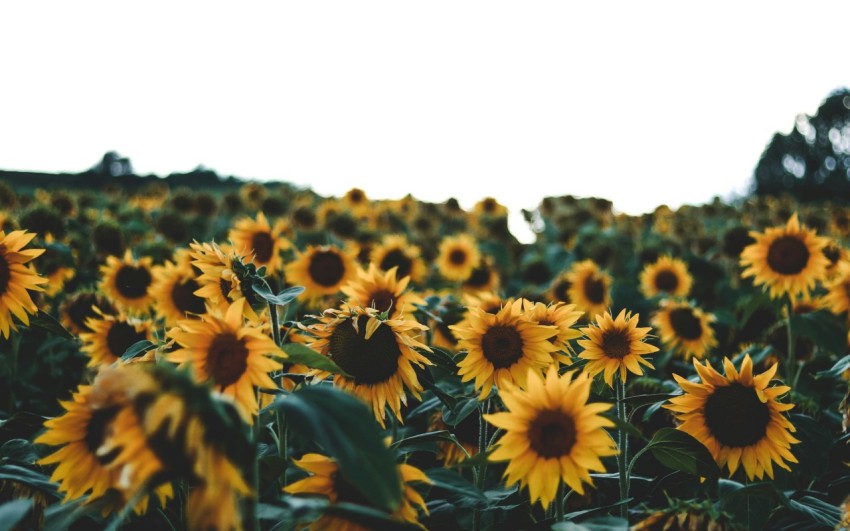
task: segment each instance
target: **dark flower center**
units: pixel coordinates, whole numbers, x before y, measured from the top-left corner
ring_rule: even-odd
[[[702,323],[694,314],[690,308],[678,308],[671,311],[669,315],[671,325],[678,337],[687,340],[694,340],[699,339],[702,335]]]
[[[311,228],[315,226],[317,221],[315,213],[311,209],[304,207],[300,207],[293,212],[293,219],[298,226],[305,228]]]
[[[176,282],[172,289],[171,295],[172,301],[177,309],[182,313],[201,314],[205,313],[205,307],[203,299],[193,293],[199,289],[197,282],[193,279],[188,279],[183,282]]]
[[[622,359],[630,353],[630,339],[625,330],[612,330],[604,332],[602,340],[602,350],[608,358]]]
[[[87,332],[93,331],[86,325],[87,319],[100,317],[94,310],[92,306],[96,306],[106,314],[113,314],[114,308],[106,300],[99,297],[92,293],[82,293],[70,300],[65,310],[70,321],[81,330]]]
[[[123,296],[129,299],[138,299],[147,296],[147,290],[152,280],[150,272],[147,268],[128,265],[123,265],[118,271],[115,278],[115,287]]]
[[[831,244],[823,249],[823,253],[825,257],[829,260],[831,266],[835,264],[839,260],[841,256],[841,250],[837,245]]]
[[[112,324],[108,331],[106,340],[110,353],[119,358],[125,353],[128,348],[134,344],[147,338],[145,332],[139,332],[131,325],[127,323],[118,321]]]
[[[556,458],[568,455],[576,441],[576,427],[573,418],[559,410],[544,410],[531,422],[528,432],[528,438],[531,448],[540,456],[546,458]]]
[[[369,385],[384,382],[397,373],[398,369],[398,358],[402,355],[393,330],[387,325],[382,323],[369,339],[365,339],[368,316],[360,315],[357,321],[359,331],[355,329],[352,322],[345,321],[337,325],[329,339],[329,353],[331,358],[344,370],[353,377],[356,384],[364,384]]]
[[[583,283],[583,289],[585,297],[593,304],[603,304],[605,297],[605,285],[601,278],[594,276],[588,276]]]
[[[380,312],[386,312],[392,309],[394,310],[396,305],[396,297],[391,291],[381,289],[371,294],[371,300],[369,306],[373,307]]]
[[[522,358],[523,354],[523,341],[521,335],[514,327],[501,325],[491,327],[482,337],[481,342],[483,354],[486,359],[492,363],[495,368],[508,368]]]
[[[664,269],[666,270],[659,271],[655,276],[655,287],[660,291],[664,291],[670,293],[674,292],[677,288],[679,284],[679,280],[677,275],[673,271]]]
[[[481,265],[473,270],[470,276],[464,283],[466,286],[475,288],[486,286],[489,282],[491,278],[491,271],[489,267],[486,263],[482,262]]]
[[[112,406],[100,409],[97,409],[93,411],[86,427],[84,442],[87,448],[91,453],[96,455],[97,450],[103,443],[111,426],[112,422],[121,409],[120,406]],[[107,464],[114,460],[119,454],[121,449],[117,448],[113,451],[106,455],[96,456],[99,462],[103,464]]]
[[[747,387],[739,383],[735,382],[727,386],[715,388],[714,392],[706,399],[704,410],[705,422],[710,432],[722,445],[732,447],[744,447],[752,445],[760,441],[766,434],[767,427],[770,421],[770,410],[767,404],[760,401],[753,387]]]
[[[252,235],[251,244],[253,249],[256,262],[260,264],[266,264],[273,258],[274,240],[268,232],[257,232]]]
[[[560,280],[554,287],[552,291],[556,302],[563,302],[567,303],[570,302],[569,295],[569,290],[571,286],[571,282],[564,280]]]
[[[0,247],[0,295],[4,294],[7,290],[11,279],[11,273],[10,268],[8,264],[3,255],[5,251],[5,247]]]
[[[467,254],[464,250],[460,249],[453,249],[449,254],[449,261],[454,265],[462,265],[466,263],[467,259]]]
[[[207,371],[216,385],[224,388],[238,381],[247,369],[248,350],[244,343],[231,333],[223,333],[215,337],[208,348],[207,359]]]
[[[308,269],[311,279],[318,284],[325,287],[332,287],[337,285],[342,279],[345,272],[345,268],[343,260],[336,252],[330,251],[317,251],[311,259]]]
[[[393,249],[386,253],[379,266],[382,270],[387,271],[394,267],[398,267],[396,274],[396,278],[400,279],[409,276],[412,270],[412,260],[400,249]]]
[[[794,275],[802,271],[808,263],[810,255],[808,248],[803,241],[796,237],[790,236],[784,236],[775,240],[770,246],[767,257],[767,262],[771,269],[780,274],[785,275]]]

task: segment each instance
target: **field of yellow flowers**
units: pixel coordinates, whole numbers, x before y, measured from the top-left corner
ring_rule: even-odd
[[[285,185],[238,184],[210,191],[152,185],[129,189],[17,190],[0,182],[0,529],[331,530],[568,530],[835,529],[850,525],[846,499],[850,491],[848,311],[850,307],[850,210],[771,197],[656,210],[639,218],[616,214],[606,199],[549,197],[524,215],[537,235],[533,244],[520,244],[508,231],[506,207],[485,197],[467,212],[454,201],[426,203],[409,196],[396,201],[370,200],[360,188],[331,199]]]

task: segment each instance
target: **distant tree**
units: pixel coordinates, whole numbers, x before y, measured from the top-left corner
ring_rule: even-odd
[[[787,136],[777,132],[763,153],[755,171],[753,192],[757,195],[777,195],[788,192],[801,200],[807,201],[831,199],[850,200],[850,89],[844,88],[831,93],[821,105],[814,116],[798,115],[794,129]]]
[[[134,174],[129,158],[122,157],[117,153],[112,151],[105,153],[101,161],[96,164],[90,171],[100,175],[104,175],[112,177],[120,177]]]

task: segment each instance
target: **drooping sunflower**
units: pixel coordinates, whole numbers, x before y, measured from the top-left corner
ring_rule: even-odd
[[[299,460],[294,461],[298,467],[311,473],[310,477],[303,479],[285,487],[284,491],[290,494],[319,495],[326,497],[332,503],[351,503],[368,507],[370,504],[365,496],[345,478],[335,460],[320,454],[308,453]],[[403,497],[400,505],[391,515],[393,519],[419,525],[417,507],[428,515],[428,510],[424,500],[418,492],[413,488],[412,484],[418,482],[430,484],[430,480],[420,469],[408,464],[399,464],[397,468],[403,487]],[[341,531],[369,531],[371,528],[338,516],[324,515],[310,525],[309,530],[314,531],[334,530]]]
[[[37,234],[19,230],[7,233],[0,231],[0,333],[7,339],[10,335],[11,330],[17,331],[17,326],[13,319],[13,315],[19,319],[24,325],[29,325],[29,319],[28,314],[36,314],[38,309],[31,297],[29,291],[45,291],[40,285],[47,283],[49,279],[38,276],[36,272],[26,265],[45,251],[41,249],[23,249]]]
[[[823,306],[827,308],[834,314],[840,314],[850,310],[850,264],[841,264],[833,279],[825,284],[827,291],[822,300]]]
[[[330,245],[317,247],[309,245],[306,250],[299,254],[297,258],[286,266],[286,277],[292,284],[304,286],[305,290],[302,295],[302,299],[316,300],[327,295],[335,295],[341,290],[342,286],[356,275],[356,267],[355,258],[352,252]]]
[[[383,426],[385,422],[387,405],[401,422],[401,405],[407,403],[406,389],[418,400],[423,389],[414,370],[414,365],[420,367],[431,365],[430,361],[415,349],[431,351],[418,337],[428,327],[404,318],[381,320],[376,309],[357,307],[346,307],[341,310],[328,309],[318,318],[319,322],[306,329],[318,339],[309,346],[331,359],[352,377],[334,375],[334,385],[354,394],[370,405],[377,420]],[[331,374],[317,370],[316,377],[320,379],[326,378]]]
[[[582,316],[583,312],[576,310],[576,306],[571,304],[555,303],[547,305],[543,303],[534,303],[523,299],[523,311],[528,319],[544,326],[554,326],[557,330],[557,335],[550,337],[549,341],[553,343],[557,349],[553,354],[554,360],[567,364],[571,361],[569,354],[572,350],[569,341],[581,337],[581,332],[573,327]]]
[[[579,354],[580,358],[589,360],[584,370],[592,377],[602,372],[605,383],[613,387],[613,375],[619,371],[620,381],[626,382],[627,371],[639,375],[643,374],[640,364],[654,368],[643,356],[658,351],[658,347],[642,341],[652,328],[648,327],[638,327],[639,314],[632,315],[624,309],[618,315],[615,320],[607,311],[602,315],[597,315],[594,323],[580,331],[587,337],[577,343],[585,349]]]
[[[652,325],[658,329],[662,342],[683,356],[686,361],[693,356],[702,359],[710,349],[718,344],[711,325],[715,317],[686,302],[678,302],[670,300],[661,301],[659,312],[653,318]]]
[[[579,310],[584,311],[588,318],[594,315],[600,314],[608,309],[611,304],[610,290],[612,282],[611,276],[601,270],[592,260],[585,260],[573,264],[565,279],[569,283],[568,294],[569,302],[575,304]]]
[[[275,389],[276,385],[267,373],[282,369],[282,364],[268,356],[287,357],[272,340],[258,328],[244,325],[242,307],[246,299],[239,299],[233,303],[222,318],[219,314],[206,314],[199,320],[183,320],[166,334],[180,346],[170,353],[166,359],[182,365],[191,364],[197,379],[202,382],[211,381],[215,390],[233,398],[246,421],[251,424],[259,409],[254,387]]]
[[[148,291],[153,281],[152,260],[149,256],[134,261],[131,251],[127,250],[122,261],[114,256],[107,257],[107,263],[100,268],[102,275],[100,286],[101,291],[120,309],[135,314],[142,314],[148,311],[154,299]]]
[[[475,379],[475,388],[480,391],[479,400],[486,400],[494,384],[500,390],[507,384],[515,384],[525,389],[529,370],[541,373],[553,362],[551,354],[558,349],[549,339],[559,333],[555,326],[544,326],[530,320],[523,314],[521,299],[503,307],[497,314],[491,314],[474,307],[469,308],[466,319],[460,324],[449,327],[458,339],[458,347],[466,351],[466,355],[458,364],[458,373],[464,382]]]
[[[687,266],[682,260],[668,256],[661,256],[656,262],[646,265],[640,275],[640,283],[641,291],[645,297],[650,298],[663,294],[673,297],[687,297],[694,281],[688,271]]]
[[[215,243],[203,243],[193,242],[190,246],[192,259],[191,263],[201,274],[195,278],[200,287],[193,294],[203,298],[212,311],[216,311],[224,315],[235,301],[244,298],[241,282],[234,271],[234,261],[241,261],[244,257],[238,254],[233,254],[231,249],[227,247],[222,247]],[[257,322],[260,318],[249,304],[243,304],[243,316],[251,322]]]
[[[588,403],[592,379],[584,373],[569,372],[559,377],[557,369],[553,364],[544,377],[535,371],[529,371],[527,379],[528,387],[525,391],[509,384],[502,389],[500,396],[508,411],[484,415],[486,421],[505,431],[490,459],[494,461],[510,460],[505,472],[507,487],[520,482],[521,488],[528,487],[532,504],[539,499],[545,510],[554,499],[561,481],[580,494],[584,494],[584,483],[594,485],[589,471],[602,472],[606,469],[599,458],[616,455],[618,451],[613,440],[603,428],[614,428],[614,423],[600,414],[612,408],[611,404],[598,402]]]
[[[420,256],[420,250],[418,246],[410,244],[404,235],[390,235],[385,237],[381,243],[373,248],[370,255],[370,261],[375,264],[383,271],[388,271],[395,267],[398,278],[410,277],[413,283],[419,283],[424,279],[426,268]]]
[[[205,299],[195,293],[201,288],[189,263],[184,260],[184,265],[179,265],[167,260],[164,265],[155,267],[153,271],[154,281],[150,289],[157,315],[165,321],[166,326],[172,326],[179,320],[198,316],[206,313]]]
[[[272,227],[263,212],[259,212],[255,220],[248,218],[244,218],[238,221],[235,226],[228,234],[235,250],[240,254],[244,256],[252,257],[254,264],[258,267],[265,266],[269,274],[274,274],[282,268],[282,260],[279,252],[291,248],[291,244],[284,234],[288,231],[287,223],[282,219],[278,219]]]
[[[785,227],[767,228],[764,233],[754,232],[749,233],[757,242],[746,247],[741,255],[740,266],[747,268],[741,273],[742,278],[753,277],[755,286],[762,285],[769,290],[771,298],[777,298],[787,293],[793,297],[799,294],[808,295],[817,282],[825,278],[828,260],[822,251],[829,241],[825,238],[818,237],[814,231],[800,225],[796,212],[788,221]]]
[[[456,236],[447,236],[440,242],[437,263],[438,270],[441,276],[448,280],[464,282],[480,264],[481,256],[474,238],[466,234],[461,234]]]
[[[358,274],[356,279],[350,281],[341,288],[342,292],[349,297],[348,306],[373,307],[379,312],[389,312],[389,318],[399,318],[405,313],[412,313],[415,309],[415,305],[425,305],[425,300],[414,293],[406,290],[411,277],[398,278],[395,268],[383,272],[379,269],[371,262],[367,271],[358,268]]]
[[[153,339],[151,322],[130,317],[122,313],[116,316],[110,315],[100,315],[95,318],[89,318],[86,324],[90,332],[84,332],[79,335],[82,344],[81,351],[89,357],[88,366],[110,365],[118,360],[130,346],[140,341]]]
[[[746,354],[739,372],[728,358],[724,359],[725,376],[717,372],[706,359],[704,366],[694,358],[693,362],[702,383],[695,383],[676,374],[672,375],[686,394],[672,398],[666,408],[674,412],[681,423],[678,429],[690,434],[705,445],[720,467],[728,466],[730,477],[742,465],[749,480],[762,479],[765,473],[773,479],[773,464],[790,471],[788,463],[798,463],[790,450],[791,445],[800,442],[790,434],[797,430],[782,413],[793,408],[793,404],[778,402],[778,398],[791,390],[785,384],[768,387],[777,370],[777,363],[758,376],[753,375],[752,359]]]

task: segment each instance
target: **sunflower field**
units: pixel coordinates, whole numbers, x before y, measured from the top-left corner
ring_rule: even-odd
[[[229,182],[208,190],[153,184],[131,187],[25,189],[0,183],[0,529],[254,530],[626,530],[842,529],[850,525],[850,420],[848,334],[850,291],[850,210],[830,203],[799,203],[789,197],[762,197],[672,209],[662,206],[643,216],[616,215],[609,200],[550,196],[525,214],[537,241],[523,245],[508,231],[507,209],[493,198],[483,198],[468,212],[455,201],[371,200],[357,187],[336,199],[287,185]]]

